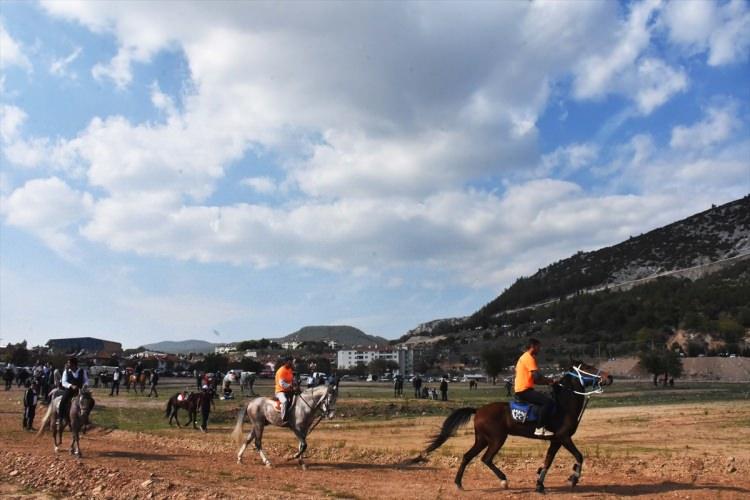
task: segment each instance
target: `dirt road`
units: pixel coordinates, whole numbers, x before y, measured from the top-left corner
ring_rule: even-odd
[[[307,472],[285,460],[297,446],[288,431],[272,429],[263,441],[275,468],[265,469],[254,452],[247,452],[244,465],[235,463],[235,445],[228,442],[229,426],[215,427],[206,435],[190,430],[167,429],[148,433],[95,429],[82,438],[83,459],[77,460],[66,453],[54,454],[49,433],[38,439],[20,429],[20,406],[13,391],[1,395],[0,432],[0,496],[11,498],[274,498],[475,498],[486,495],[524,497],[533,492],[536,468],[542,463],[545,445],[511,437],[495,462],[509,476],[510,490],[501,490],[493,474],[479,461],[470,466],[464,479],[465,492],[458,492],[452,482],[460,457],[473,441],[471,423],[431,457],[426,464],[404,468],[394,465],[421,449],[425,440],[443,420],[435,417],[364,421],[333,420],[320,426],[311,437]],[[607,498],[638,496],[646,498],[750,498],[750,403],[736,402],[645,407],[593,409],[585,414],[576,442],[586,457],[582,480],[573,492],[565,481],[573,464],[572,457],[561,451],[546,480],[547,492],[566,497]]]

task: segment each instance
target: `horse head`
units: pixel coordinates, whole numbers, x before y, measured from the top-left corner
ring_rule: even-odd
[[[84,425],[89,425],[89,416],[95,405],[95,401],[90,390],[86,388],[81,389],[78,401],[80,409],[80,416],[81,420]]]
[[[334,418],[335,414],[335,405],[337,400],[338,394],[338,381],[335,382],[327,386],[327,390],[322,402],[321,407],[324,416],[330,419]]]
[[[571,360],[571,364],[565,372],[564,377],[569,379],[575,385],[579,385],[584,394],[597,393],[601,393],[604,387],[613,384],[613,378],[609,373],[591,365],[585,363],[579,360]],[[587,392],[587,388],[591,389]]]

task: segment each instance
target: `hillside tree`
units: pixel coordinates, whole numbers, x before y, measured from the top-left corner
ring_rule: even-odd
[[[496,382],[497,376],[504,370],[507,363],[507,357],[504,350],[497,348],[491,348],[482,352],[481,357],[482,365],[489,378],[490,376],[493,381],[493,386]]]

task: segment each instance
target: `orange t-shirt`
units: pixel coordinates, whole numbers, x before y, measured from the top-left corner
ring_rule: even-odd
[[[516,371],[514,389],[516,393],[518,393],[528,389],[534,389],[534,384],[532,371],[537,371],[538,367],[535,358],[527,351],[520,357],[516,365]]]
[[[282,387],[280,381],[283,380],[291,386],[293,383],[293,372],[292,368],[288,368],[283,364],[277,371],[275,375],[275,392],[286,392],[291,390],[291,387],[286,388]]]

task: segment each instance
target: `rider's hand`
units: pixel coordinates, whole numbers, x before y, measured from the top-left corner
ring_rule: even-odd
[[[72,390],[76,390],[77,388],[77,386],[72,384],[70,386],[71,391]]]

